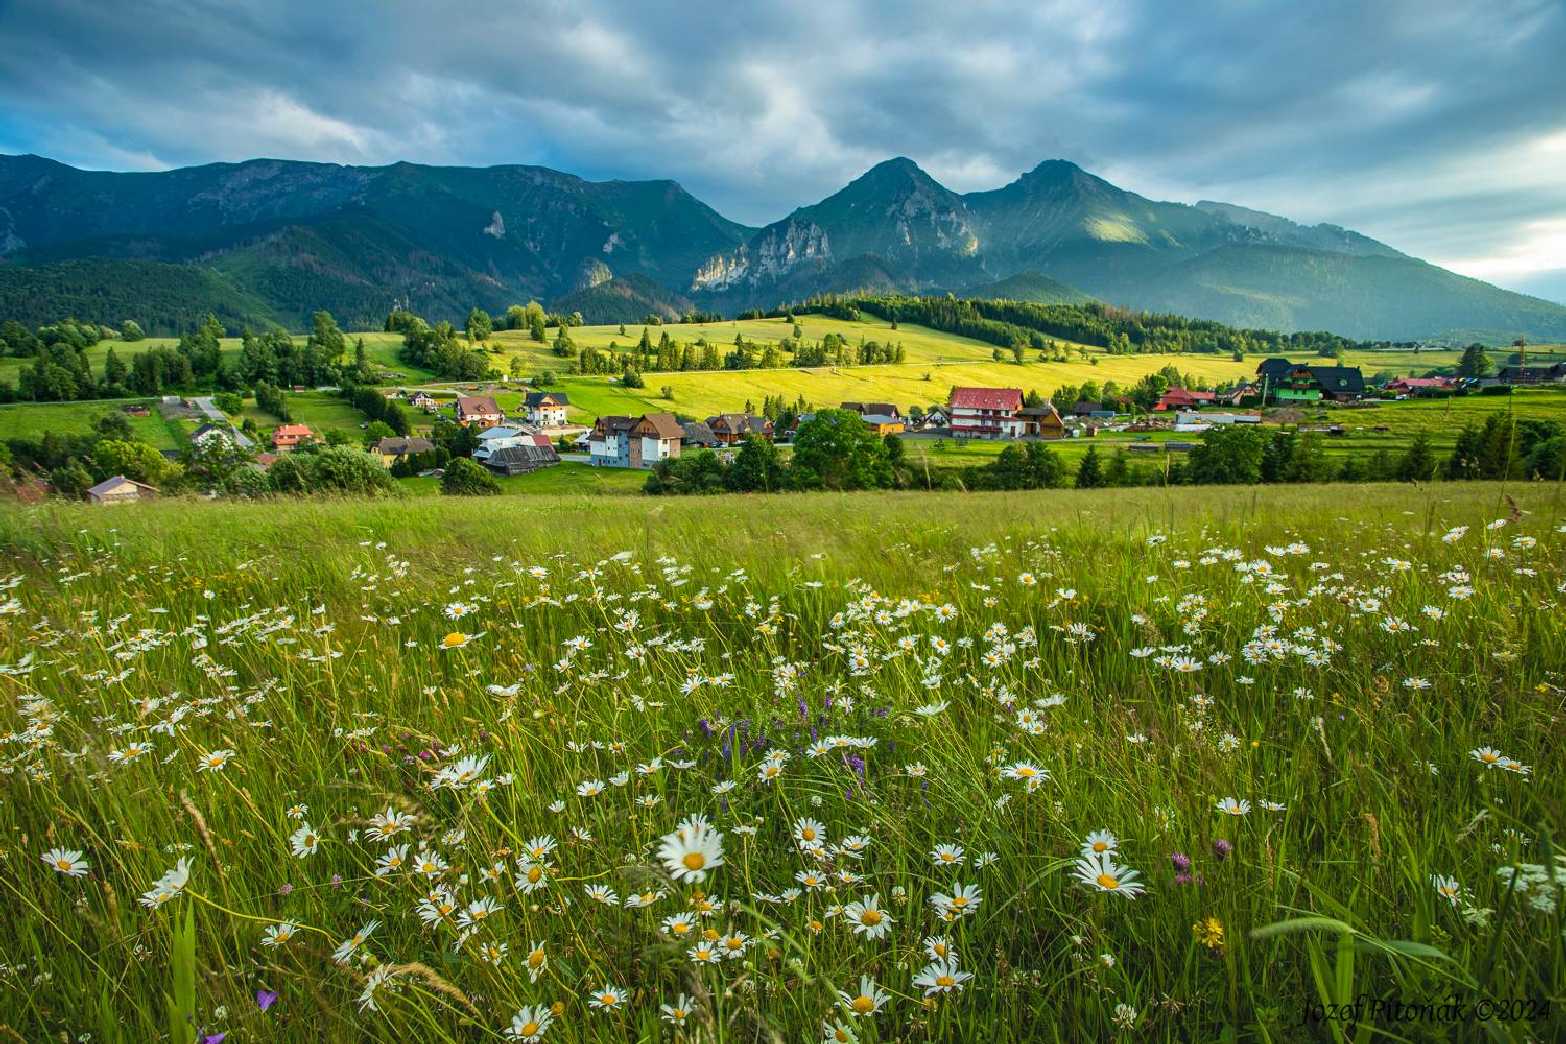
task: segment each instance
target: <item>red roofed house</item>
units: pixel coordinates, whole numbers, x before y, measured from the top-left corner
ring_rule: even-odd
[[[1186,410],[1213,405],[1216,398],[1215,392],[1190,390],[1172,386],[1163,395],[1154,407],[1154,411]]]
[[[950,429],[954,437],[989,438],[1012,437],[1022,432],[1018,416],[1023,407],[1024,400],[1022,390],[1014,388],[953,387],[949,401],[950,413]]]
[[[315,440],[315,434],[306,424],[282,424],[274,431],[273,446],[278,452],[287,452],[301,444]]]
[[[1420,396],[1436,395],[1453,389],[1455,383],[1451,378],[1437,377],[1424,378],[1416,377],[1401,377],[1385,384],[1385,390],[1401,395]]]
[[[456,406],[456,419],[458,424],[467,425],[476,423],[489,427],[501,424],[505,417],[492,396],[458,396]]]

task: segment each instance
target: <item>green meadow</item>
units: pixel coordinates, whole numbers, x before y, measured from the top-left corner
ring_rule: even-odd
[[[1551,1040],[1566,1032],[1561,714],[1566,642],[1559,616],[1566,521],[1558,486],[1470,484],[650,499],[540,495],[518,498],[149,503],[107,510],[68,504],[0,508],[0,731],[5,737],[0,846],[9,916],[0,921],[0,1037],[19,1040],[544,1041]],[[1401,1022],[1390,1003],[1430,1006],[1430,1014]]]

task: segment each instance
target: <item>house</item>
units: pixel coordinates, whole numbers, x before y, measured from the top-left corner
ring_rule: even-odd
[[[1217,397],[1214,392],[1194,390],[1177,387],[1171,387],[1165,391],[1153,408],[1156,413],[1171,410],[1189,410],[1212,405]]]
[[[1357,367],[1331,366],[1310,366],[1309,371],[1325,399],[1336,401],[1354,401],[1363,398],[1365,393],[1365,384],[1361,370]]]
[[[411,406],[428,414],[436,413],[439,408],[439,401],[433,396],[422,390],[414,393],[408,400]]]
[[[706,423],[718,440],[726,446],[741,442],[747,435],[754,435],[771,440],[774,434],[773,423],[766,418],[738,413],[726,413],[705,419]]]
[[[846,411],[853,412],[863,416],[871,415],[898,418],[902,416],[898,408],[893,403],[879,402],[843,402],[840,408]]]
[[[481,424],[487,426],[499,425],[505,420],[504,415],[492,396],[466,396],[458,395],[456,402],[456,422],[463,425]]]
[[[1239,406],[1245,399],[1260,396],[1262,390],[1256,385],[1246,381],[1226,391],[1221,391],[1216,394],[1215,403],[1230,406]]]
[[[712,431],[706,423],[698,421],[681,422],[683,434],[681,446],[688,447],[717,448],[723,444]]]
[[[492,451],[482,462],[489,469],[508,476],[526,473],[560,463],[556,450],[546,439],[544,444],[526,443],[503,446]]]
[[[561,427],[567,423],[567,411],[569,400],[567,394],[554,392],[528,392],[524,398],[524,406],[527,412],[528,422],[539,427]]]
[[[654,413],[633,417],[615,415],[598,418],[589,439],[589,463],[595,466],[650,468],[660,461],[678,458],[685,431],[671,413]]]
[[[1017,411],[1016,420],[1012,423],[1018,426],[1017,434],[1024,437],[1052,439],[1065,437],[1065,425],[1060,415],[1052,405],[1047,404],[1040,407],[1025,407]]]
[[[280,452],[287,452],[304,443],[313,441],[316,436],[307,424],[282,424],[275,430],[272,441],[274,449]]]
[[[522,424],[514,424],[488,428],[478,436],[479,446],[472,452],[473,459],[483,463],[497,450],[519,445],[529,445],[545,447],[553,446],[551,439],[531,426]]]
[[[1071,414],[1076,418],[1095,420],[1112,420],[1116,414],[1114,409],[1106,407],[1103,403],[1092,401],[1078,401],[1071,409]]]
[[[1291,363],[1288,359],[1269,358],[1258,366],[1257,373],[1269,398],[1276,402],[1312,402],[1324,399],[1339,401],[1351,401],[1363,398],[1365,387],[1362,373],[1358,367],[1329,366]]]
[[[88,489],[87,496],[92,504],[122,504],[155,497],[158,491],[154,487],[128,479],[122,475],[110,478]]]
[[[903,418],[897,416],[871,413],[873,414],[861,414],[861,420],[871,432],[881,436],[901,434],[906,430],[906,424]]]
[[[1399,377],[1384,385],[1383,390],[1399,396],[1418,397],[1436,396],[1455,390],[1456,382],[1453,378],[1441,377]]]
[[[433,441],[426,438],[413,436],[393,436],[380,439],[372,446],[372,453],[379,456],[383,465],[389,467],[400,459],[434,451]]]
[[[930,407],[925,413],[921,427],[928,429],[947,427],[950,423],[950,414],[948,408],[944,406],[936,405]]]
[[[993,438],[1012,437],[1020,426],[1016,422],[1018,413],[1023,407],[1023,394],[1019,388],[954,387],[949,398],[950,426],[953,436],[960,438]]]
[[[122,411],[129,416],[144,417],[150,416],[150,410],[147,405],[140,403],[135,403],[122,406]]]
[[[1508,365],[1501,368],[1497,374],[1498,383],[1515,386],[1566,382],[1566,363],[1557,363],[1549,366]]]

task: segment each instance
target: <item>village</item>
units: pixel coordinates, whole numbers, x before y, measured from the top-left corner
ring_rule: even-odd
[[[1273,357],[1260,362],[1253,377],[1216,391],[1171,385],[1145,410],[1126,399],[1080,399],[1059,403],[1015,387],[954,386],[944,400],[926,406],[879,401],[843,401],[835,408],[856,415],[869,433],[943,451],[966,444],[983,454],[982,444],[1092,440],[1142,456],[1188,453],[1198,436],[1216,427],[1265,424],[1342,439],[1349,425],[1324,410],[1566,384],[1566,363],[1503,367],[1491,378],[1392,377],[1377,385],[1367,381],[1360,368]],[[776,420],[749,410],[693,417],[670,411],[580,417],[567,392],[526,389],[508,411],[493,387],[382,388],[381,397],[426,420],[403,434],[380,434],[364,444],[369,455],[397,477],[439,481],[453,458],[453,448],[500,480],[561,466],[648,471],[693,451],[711,450],[727,461],[747,439],[761,439],[787,450],[797,432],[817,414],[813,410],[790,412]],[[168,397],[158,406],[167,415],[191,416],[202,421],[189,436],[192,447],[210,446],[217,440],[264,472],[285,455],[343,440],[343,434],[288,420],[267,431],[237,429],[208,399]],[[93,504],[119,504],[158,496],[155,485],[116,474],[85,490]],[[444,422],[461,433],[440,445],[433,430]],[[122,407],[130,415],[147,415],[149,407],[139,404]],[[1370,433],[1388,433],[1388,426],[1371,424]]]

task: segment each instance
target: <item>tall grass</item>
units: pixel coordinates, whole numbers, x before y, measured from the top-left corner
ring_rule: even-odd
[[[1556,858],[1562,836],[1563,540],[1557,487],[1455,486],[768,498],[158,504],[114,511],[62,506],[0,512],[1,768],[0,1039],[495,1040],[554,1006],[544,1040],[929,1040],[1558,1038],[1566,980]],[[694,814],[722,833],[723,862],[700,882],[675,880],[659,849]],[[1436,1004],[1539,1001],[1480,1021],[1395,1020],[1368,999]],[[1116,881],[1147,886],[1131,898],[1078,880],[1079,850],[1093,831],[1112,833]],[[971,979],[928,997],[915,985],[939,936]],[[698,964],[689,953],[700,931],[745,934],[742,956]],[[855,933],[853,903],[874,896],[892,921],[882,936]],[[976,885],[977,913],[949,918],[931,900]],[[867,975],[887,996],[872,1016],[845,1007]],[[1363,998],[1359,1020],[1301,1024],[1306,1015]],[[75,877],[40,858],[58,848],[89,864]],[[455,904],[426,924],[417,907],[435,891]],[[695,909],[697,932],[671,936],[664,918]],[[381,924],[341,962],[333,952],[371,920]],[[795,839],[804,819],[827,835],[820,852]],[[485,897],[502,909],[461,925],[459,914]],[[292,850],[307,823],[320,845],[301,859]],[[609,1012],[589,1006],[603,987],[624,991]],[[297,925],[287,945],[264,945],[269,927]],[[183,859],[189,880],[157,882]],[[382,840],[388,811],[407,823]]]

